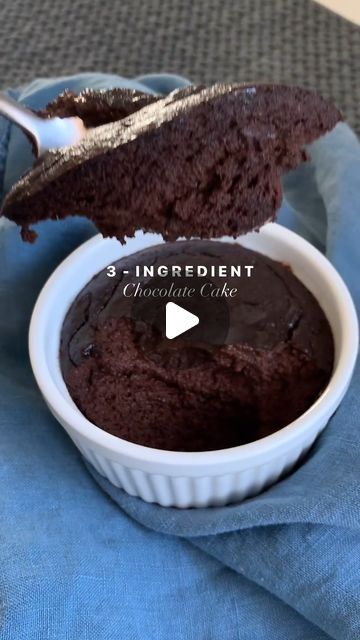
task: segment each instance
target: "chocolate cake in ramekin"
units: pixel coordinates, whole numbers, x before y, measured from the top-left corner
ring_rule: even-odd
[[[61,370],[59,353],[64,320],[73,302],[94,276],[116,262],[162,242],[159,236],[139,233],[122,247],[117,241],[97,236],[80,247],[61,264],[48,281],[39,297],[32,317],[29,342],[32,367],[39,386],[50,409],[66,430],[86,459],[97,471],[111,482],[131,494],[164,506],[195,507],[224,504],[256,494],[291,469],[310,447],[338,406],[350,382],[358,347],[358,329],[356,311],[346,286],[328,260],[306,241],[292,232],[276,224],[267,224],[257,233],[248,234],[236,242],[247,248],[257,251],[274,260],[289,264],[293,272],[310,291],[320,305],[331,327],[335,350],[334,365],[329,383],[309,408],[291,423],[276,431],[252,442],[215,450],[193,452],[164,450],[134,443],[105,431],[86,418],[71,398]],[[284,406],[290,401],[285,393],[283,397]],[[137,409],[137,402],[133,403],[133,414]],[[148,416],[153,424],[155,416]],[[131,421],[126,428],[131,432]]]

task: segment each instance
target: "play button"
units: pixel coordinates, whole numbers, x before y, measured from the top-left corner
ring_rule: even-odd
[[[201,288],[205,285],[208,290],[215,284],[222,285],[221,278],[213,281],[206,277],[169,276],[150,277],[142,280],[141,285],[149,294],[129,298],[129,315],[135,322],[137,348],[141,349],[146,358],[165,368],[175,368],[179,370],[203,365],[217,347],[226,344],[229,327],[229,308],[227,298],[221,297],[201,296]],[[192,255],[185,253],[177,258],[177,263],[190,264],[196,262]],[[168,263],[173,264],[174,258],[170,255]],[[116,309],[112,308],[111,312],[116,317]],[[191,295],[182,294],[186,289]],[[165,291],[166,295],[158,295]],[[123,305],[119,311],[123,313]]]
[[[199,317],[173,302],[168,302],[166,305],[166,337],[169,339],[173,339],[189,330],[199,324]]]

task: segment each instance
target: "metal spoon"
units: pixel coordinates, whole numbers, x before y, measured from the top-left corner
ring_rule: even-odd
[[[0,92],[0,115],[3,115],[24,130],[30,137],[34,143],[35,151],[38,158],[40,156],[50,149],[54,149],[70,145],[76,143],[86,135],[86,129],[82,120],[78,117],[70,117],[62,118],[58,117],[46,118],[42,118],[38,116],[18,102],[4,93]]]

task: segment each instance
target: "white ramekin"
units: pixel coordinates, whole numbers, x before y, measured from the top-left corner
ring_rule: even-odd
[[[340,276],[325,257],[301,237],[276,224],[267,224],[257,233],[251,233],[238,240],[240,244],[292,265],[293,271],[317,298],[330,322],[335,340],[335,366],[330,382],[321,396],[303,415],[284,428],[258,441],[245,445],[218,451],[186,453],[153,449],[123,440],[107,433],[87,420],[72,401],[62,378],[59,363],[59,343],[62,324],[69,306],[81,289],[96,273],[123,256],[163,242],[161,236],[139,233],[124,246],[113,239],[103,239],[100,234],[79,247],[54,272],[41,291],[32,315],[29,338],[30,359],[35,377],[49,409],[65,429],[83,455],[102,476],[131,495],[165,506],[188,507],[201,507],[238,501],[258,493],[291,469],[310,447],[340,403],[349,385],[358,351],[358,323],[355,308],[348,290]],[[234,241],[222,237],[222,241]]]

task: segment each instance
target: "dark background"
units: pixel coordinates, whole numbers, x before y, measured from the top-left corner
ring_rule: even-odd
[[[0,11],[1,36],[0,43],[0,87],[19,85],[35,77],[75,73],[79,71],[107,71],[129,76],[154,71],[171,71],[185,75],[196,82],[210,82],[218,80],[294,82],[318,90],[323,94],[335,100],[349,122],[360,132],[360,28],[346,21],[309,0],[64,0],[1,0]]]

